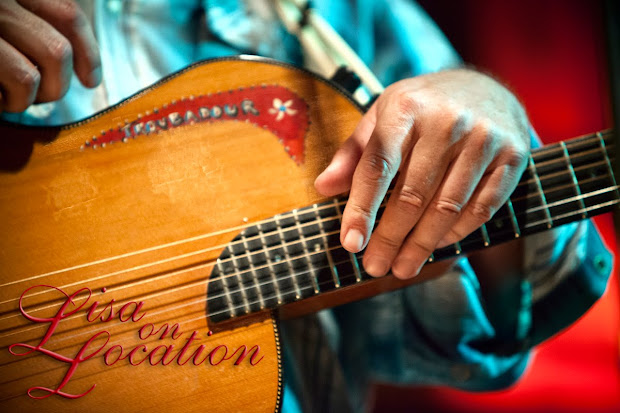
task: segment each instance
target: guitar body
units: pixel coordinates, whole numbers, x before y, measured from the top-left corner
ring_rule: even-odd
[[[282,392],[280,347],[276,322],[269,310],[217,326],[207,318],[208,280],[224,247],[247,225],[289,210],[324,201],[312,184],[342,141],[348,137],[361,117],[361,109],[335,87],[303,70],[263,60],[224,59],[198,64],[83,122],[59,128],[35,128],[0,126],[0,300],[0,410],[29,412],[102,411],[278,411]]]

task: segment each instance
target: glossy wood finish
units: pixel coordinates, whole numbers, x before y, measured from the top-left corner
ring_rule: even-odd
[[[215,259],[243,225],[324,199],[312,188],[315,177],[326,166],[337,146],[347,137],[361,117],[360,109],[330,85],[300,70],[262,61],[222,60],[196,66],[80,124],[57,129],[0,129],[3,152],[1,165],[14,171],[0,173],[0,411],[273,411],[278,408],[280,387],[277,331],[269,312],[233,325],[208,337],[205,304],[207,281]],[[305,164],[295,164],[272,133],[243,122],[196,123],[98,149],[79,149],[89,139],[164,104],[194,95],[220,92],[265,84],[280,84],[302,97],[309,105],[311,124],[305,139]],[[69,294],[87,286],[93,293],[89,303],[74,315],[63,320],[45,347],[72,358],[90,337],[103,330],[110,332],[109,344],[93,358],[80,364],[63,391],[76,394],[96,385],[90,394],[74,400],[56,396],[34,401],[25,394],[33,386],[57,387],[69,365],[38,353],[20,357],[9,354],[8,346],[15,343],[39,344],[50,323],[29,322],[18,310],[18,299],[25,290],[38,284],[58,287]],[[174,355],[194,331],[199,333],[192,349],[203,343],[209,351],[219,344],[226,344],[231,352],[242,345],[259,345],[263,359],[253,367],[246,360],[234,367],[232,358],[212,367],[209,363],[131,366],[127,360],[105,366],[102,353],[114,344],[121,344],[126,352],[143,343],[151,350],[158,345],[174,345]],[[140,321],[86,322],[86,310],[94,300],[106,305],[112,298],[115,313],[127,302],[144,302]],[[29,292],[25,301],[29,315],[52,318],[66,298],[60,292],[36,289]],[[146,324],[179,323],[183,336],[160,340],[156,335],[141,341],[137,331]],[[98,340],[89,347],[88,354],[103,344]],[[135,305],[129,304],[124,314],[127,319]]]

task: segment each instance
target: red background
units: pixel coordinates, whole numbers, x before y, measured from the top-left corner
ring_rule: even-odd
[[[510,87],[525,105],[532,123],[544,142],[548,143],[612,127],[608,88],[608,78],[602,8],[600,2],[580,0],[473,0],[457,2],[448,0],[419,0],[421,4],[437,22],[466,62],[492,74]],[[539,347],[524,377],[510,389],[497,392],[474,394],[443,388],[399,388],[378,386],[376,396],[376,412],[424,411],[503,412],[620,412],[620,368],[619,355],[620,303],[617,268],[614,264],[614,276],[603,298],[576,324]],[[609,248],[616,249],[611,217],[606,215],[595,220]]]

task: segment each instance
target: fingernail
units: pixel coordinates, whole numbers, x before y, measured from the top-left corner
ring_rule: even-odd
[[[416,261],[410,259],[404,258],[397,258],[392,268],[394,275],[401,279],[408,279],[418,275],[424,263],[424,262],[420,263]]]
[[[102,79],[102,73],[101,66],[97,66],[90,74],[90,83],[91,87],[95,87],[95,86],[99,85]]]
[[[375,277],[379,277],[384,275],[388,272],[389,268],[389,262],[385,259],[379,256],[371,255],[366,258],[366,262],[364,266],[365,269],[368,274]]]
[[[360,231],[356,229],[350,229],[347,233],[344,240],[343,245],[344,248],[351,252],[358,252],[362,249],[364,241],[364,237]]]

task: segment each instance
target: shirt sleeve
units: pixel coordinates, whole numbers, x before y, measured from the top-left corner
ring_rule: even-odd
[[[591,222],[582,221],[526,238],[526,274],[520,292],[523,296],[521,308],[517,309],[520,324],[511,340],[500,339],[488,317],[480,292],[480,286],[474,271],[466,258],[458,259],[452,268],[440,277],[397,291],[333,309],[338,326],[338,339],[336,344],[351,393],[361,397],[371,380],[412,385],[443,385],[470,391],[485,391],[505,388],[513,384],[522,374],[527,365],[531,347],[555,334],[578,319],[604,293],[611,268],[612,258]]]

